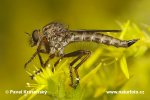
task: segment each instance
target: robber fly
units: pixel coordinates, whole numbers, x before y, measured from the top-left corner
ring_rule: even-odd
[[[70,85],[75,88],[78,85],[80,78],[79,79],[78,69],[80,66],[82,64],[88,59],[91,54],[91,51],[87,50],[80,50],[74,51],[70,53],[64,54],[64,49],[68,44],[76,42],[81,42],[83,41],[101,43],[99,44],[111,45],[111,46],[127,48],[129,47],[137,41],[139,39],[125,40],[121,40],[107,35],[101,34],[104,32],[121,32],[121,30],[69,30],[68,27],[63,24],[55,22],[52,22],[43,27],[42,31],[38,30],[34,30],[31,36],[30,42],[32,47],[34,46],[38,47],[33,55],[25,65],[24,67],[27,68],[27,65],[34,59],[36,55],[38,55],[40,62],[41,66],[44,68],[46,67],[50,59],[52,59],[55,57],[59,57],[59,58],[54,65],[54,67],[52,71],[54,71],[54,69],[57,65],[63,58],[70,57],[77,57],[70,63],[69,68],[71,83]],[[49,55],[48,59],[44,62],[41,56],[41,53],[47,54]],[[82,58],[83,56],[83,59],[74,67],[72,67],[76,62]],[[73,69],[76,76],[76,79],[74,83],[73,76]],[[36,72],[38,73],[42,71],[43,70],[40,70]],[[33,79],[33,76],[32,77]]]

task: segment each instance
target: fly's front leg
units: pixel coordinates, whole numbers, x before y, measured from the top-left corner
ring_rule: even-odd
[[[48,53],[44,50],[38,50],[38,53],[37,54],[39,58],[41,66],[43,67],[44,63],[42,58],[40,54],[41,53]],[[30,79],[33,79],[35,75],[34,74],[36,74],[36,75],[40,73],[41,71],[42,73],[42,69],[40,68],[36,71],[35,72],[33,75],[29,76],[32,78]]]
[[[43,63],[44,65],[41,55],[40,57],[40,53],[47,53],[43,50],[37,50],[32,56],[28,62],[26,64],[25,62],[24,68],[26,69],[28,64],[34,59],[37,54],[38,54],[39,59],[40,61],[41,66],[43,66]]]
[[[41,46],[42,41],[39,41],[38,46],[36,51],[32,56],[29,61],[25,63],[24,68],[26,69],[28,64],[34,59],[36,55],[40,52]],[[42,40],[42,39],[41,38],[41,40]]]
[[[33,78],[36,77],[34,76],[42,72],[42,69],[41,68],[39,69],[35,72],[35,75],[33,74],[30,76],[33,81]]]
[[[28,64],[33,60],[38,53],[38,51],[36,51],[29,60],[29,61],[26,62],[24,66],[25,70],[26,69]]]
[[[40,53],[45,53],[47,53],[43,50],[40,50],[40,52],[39,54],[38,52],[38,56],[40,61],[41,66],[44,68],[46,67],[50,59],[54,58],[55,55],[54,54],[50,55],[46,61],[45,60],[45,64],[44,62],[40,54]],[[40,69],[35,72],[36,75],[40,73],[41,72],[43,71],[41,70],[43,69],[39,68]],[[33,79],[35,75],[34,74],[30,76],[31,78],[32,79]]]

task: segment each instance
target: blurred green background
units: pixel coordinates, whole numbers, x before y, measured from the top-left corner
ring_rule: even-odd
[[[41,29],[43,26],[52,21],[59,21],[69,25],[69,29],[121,29],[117,23],[118,22],[127,22],[125,21],[130,20],[133,22],[140,24],[140,25],[145,24],[150,25],[150,0],[0,0],[0,80],[0,99],[10,100],[14,100],[20,97],[22,95],[10,95],[5,94],[5,90],[11,90],[9,89],[17,90],[21,90],[26,89],[26,83],[31,81],[24,69],[24,64],[31,56],[35,50],[28,45],[28,37],[25,32],[31,33],[34,29]],[[34,100],[43,98],[48,99],[48,97],[44,96],[36,96]]]

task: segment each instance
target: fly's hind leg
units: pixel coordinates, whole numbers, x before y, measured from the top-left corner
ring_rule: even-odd
[[[79,56],[71,62],[69,67],[70,77],[71,82],[70,86],[74,87],[72,88],[76,88],[76,87],[79,83],[79,78],[80,80],[79,76],[78,71],[77,71],[81,64],[82,64],[87,60],[91,53],[90,51],[84,50],[78,50],[64,55],[54,64],[54,67],[58,66],[57,65],[63,58],[68,57],[72,57]],[[76,80],[74,85],[73,81],[73,77],[72,68],[75,63],[83,57],[84,56],[85,56],[81,61],[81,62],[74,67],[74,71],[76,76]]]
[[[82,51],[83,50],[79,50],[66,54],[62,55],[60,59],[58,59],[54,65],[54,68],[52,70],[54,73],[54,70],[57,65],[63,58],[70,57],[74,57],[79,55],[80,56]],[[77,58],[71,62],[69,66],[70,79],[71,81],[70,86],[74,87],[73,86],[73,77],[72,68],[73,62],[75,62]],[[80,57],[80,58],[81,58],[82,57]]]
[[[81,61],[81,62],[77,64],[74,68],[74,70],[76,77],[75,83],[71,86],[74,88],[76,88],[79,83],[80,78],[78,73],[78,69],[81,65],[82,64],[88,59],[91,54],[91,52],[89,51],[82,51],[84,52],[75,59],[75,60],[70,63],[70,66],[73,66],[78,60],[84,56],[84,57]]]

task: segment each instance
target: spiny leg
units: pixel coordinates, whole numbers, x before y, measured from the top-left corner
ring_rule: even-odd
[[[50,56],[48,58],[45,62],[45,64],[40,54],[41,53],[49,54],[48,53],[48,52],[44,50],[40,50],[40,53],[39,51],[38,55],[40,62],[41,65],[44,69],[46,67],[50,59],[54,58],[55,56],[55,54],[48,55]]]
[[[54,54],[50,55],[46,61],[45,60],[45,64],[40,54],[38,52],[39,59],[42,67],[45,68],[47,65],[50,59],[54,58],[55,55]],[[36,75],[40,73],[41,71],[42,73],[42,69],[40,67],[39,70],[38,69],[35,73]],[[33,79],[35,75],[34,74],[30,76],[31,78],[32,79]],[[43,53],[42,51],[41,53]]]
[[[62,55],[62,57],[56,61],[55,65],[54,63],[54,68],[52,68],[52,72],[54,72],[54,70],[57,65],[63,58],[68,57],[72,57],[76,56],[80,54],[82,50],[78,50],[67,54]],[[69,66],[70,79],[71,81],[70,86],[73,86],[73,78],[72,69],[72,65]],[[74,62],[74,61],[73,60],[73,62]]]
[[[80,59],[81,59],[83,55],[82,54],[80,55],[70,63],[69,68],[72,68],[68,70],[70,70],[70,76],[71,82],[70,86],[74,88],[76,88],[73,82],[73,78],[72,69],[73,65]]]
[[[24,68],[26,69],[28,64],[34,59],[37,54],[39,54],[40,51],[36,51],[27,63],[26,62]],[[42,71],[41,68],[34,73],[37,74],[41,72]],[[34,74],[30,76],[31,78],[32,80],[34,76]],[[40,61],[41,63],[41,60]]]
[[[40,53],[39,51],[38,55],[40,62],[41,66],[44,67],[44,62],[40,54],[41,53],[48,53],[44,50],[40,50]]]
[[[38,44],[37,50],[36,51],[29,60],[29,61],[25,63],[24,68],[26,69],[28,64],[34,59],[36,55],[40,52],[42,41],[43,37],[40,42]]]
[[[38,53],[38,51],[36,51],[29,60],[25,63],[24,68],[26,69],[28,64],[33,60]]]
[[[79,83],[80,77],[79,79],[78,69],[80,66],[82,64],[88,59],[91,54],[91,52],[86,50],[84,51],[83,51],[81,55],[80,55],[70,63],[70,66],[73,66],[79,59],[80,61],[80,57],[81,59],[84,55],[85,57],[81,60],[81,62],[77,64],[74,68],[74,71],[76,76],[76,80],[74,84],[72,84],[72,87],[75,88],[76,88],[76,87]],[[85,55],[86,55],[87,56],[85,56]]]
[[[81,53],[77,58],[72,61],[69,66],[70,75],[70,79],[71,81],[70,86],[74,88],[74,86],[73,83],[74,85],[73,80],[73,75],[72,70],[73,64],[79,60],[83,55]]]
[[[51,56],[50,54],[47,60],[46,60],[44,64],[44,69],[46,67],[50,59],[53,59],[55,56],[55,54],[51,54]]]
[[[78,86],[79,81],[79,77],[77,69],[78,69],[81,64],[82,64],[87,60],[91,53],[90,51],[82,50],[78,50],[73,52],[63,55],[54,65],[55,68],[56,66],[63,58],[68,57],[70,57],[79,56],[71,62],[69,67],[70,75],[71,82],[70,86],[73,86],[71,87],[76,88],[77,84]],[[84,56],[84,55],[88,55],[84,57],[86,58],[83,58],[81,62],[77,65],[75,67],[74,71],[76,75],[76,80],[75,84],[73,84],[73,80],[72,67],[76,62]]]
[[[56,67],[61,60],[66,57],[74,57],[81,54],[83,52],[81,51],[85,51],[83,50],[78,50],[76,51],[62,55],[60,59],[59,59],[55,62],[54,67]]]
[[[41,66],[44,68],[46,67],[50,59],[54,58],[55,56],[55,54],[48,55],[50,56],[48,58],[45,62],[45,64],[40,54],[41,53],[48,54],[48,52],[47,51],[42,49],[43,50],[39,50],[38,56],[40,61]]]
[[[37,54],[38,54],[38,55],[40,62],[41,66],[44,68],[48,63],[50,59],[54,57],[54,54],[49,56],[49,57],[45,63],[44,63],[42,58],[40,54],[41,53],[47,53],[47,51],[41,49],[42,41],[44,38],[43,36],[38,44],[37,50],[36,51],[27,63],[25,63],[24,68],[26,69],[28,64],[34,59]],[[34,73],[37,74],[43,71],[42,70],[42,69],[41,68]],[[34,75],[32,75],[31,77],[33,80]]]
[[[44,50],[38,50],[38,52],[37,52],[40,62],[41,66],[44,67],[41,65],[45,64],[43,62],[42,56],[41,58],[40,53],[46,53],[46,51]],[[36,75],[40,73],[41,71],[42,73],[42,69],[40,68],[36,71],[35,72]],[[32,79],[33,79],[35,75],[34,74],[30,76],[31,78]]]
[[[39,69],[35,72],[35,75],[33,74],[30,76],[33,81],[33,78],[36,77],[34,76],[42,72],[42,69],[41,68]]]

